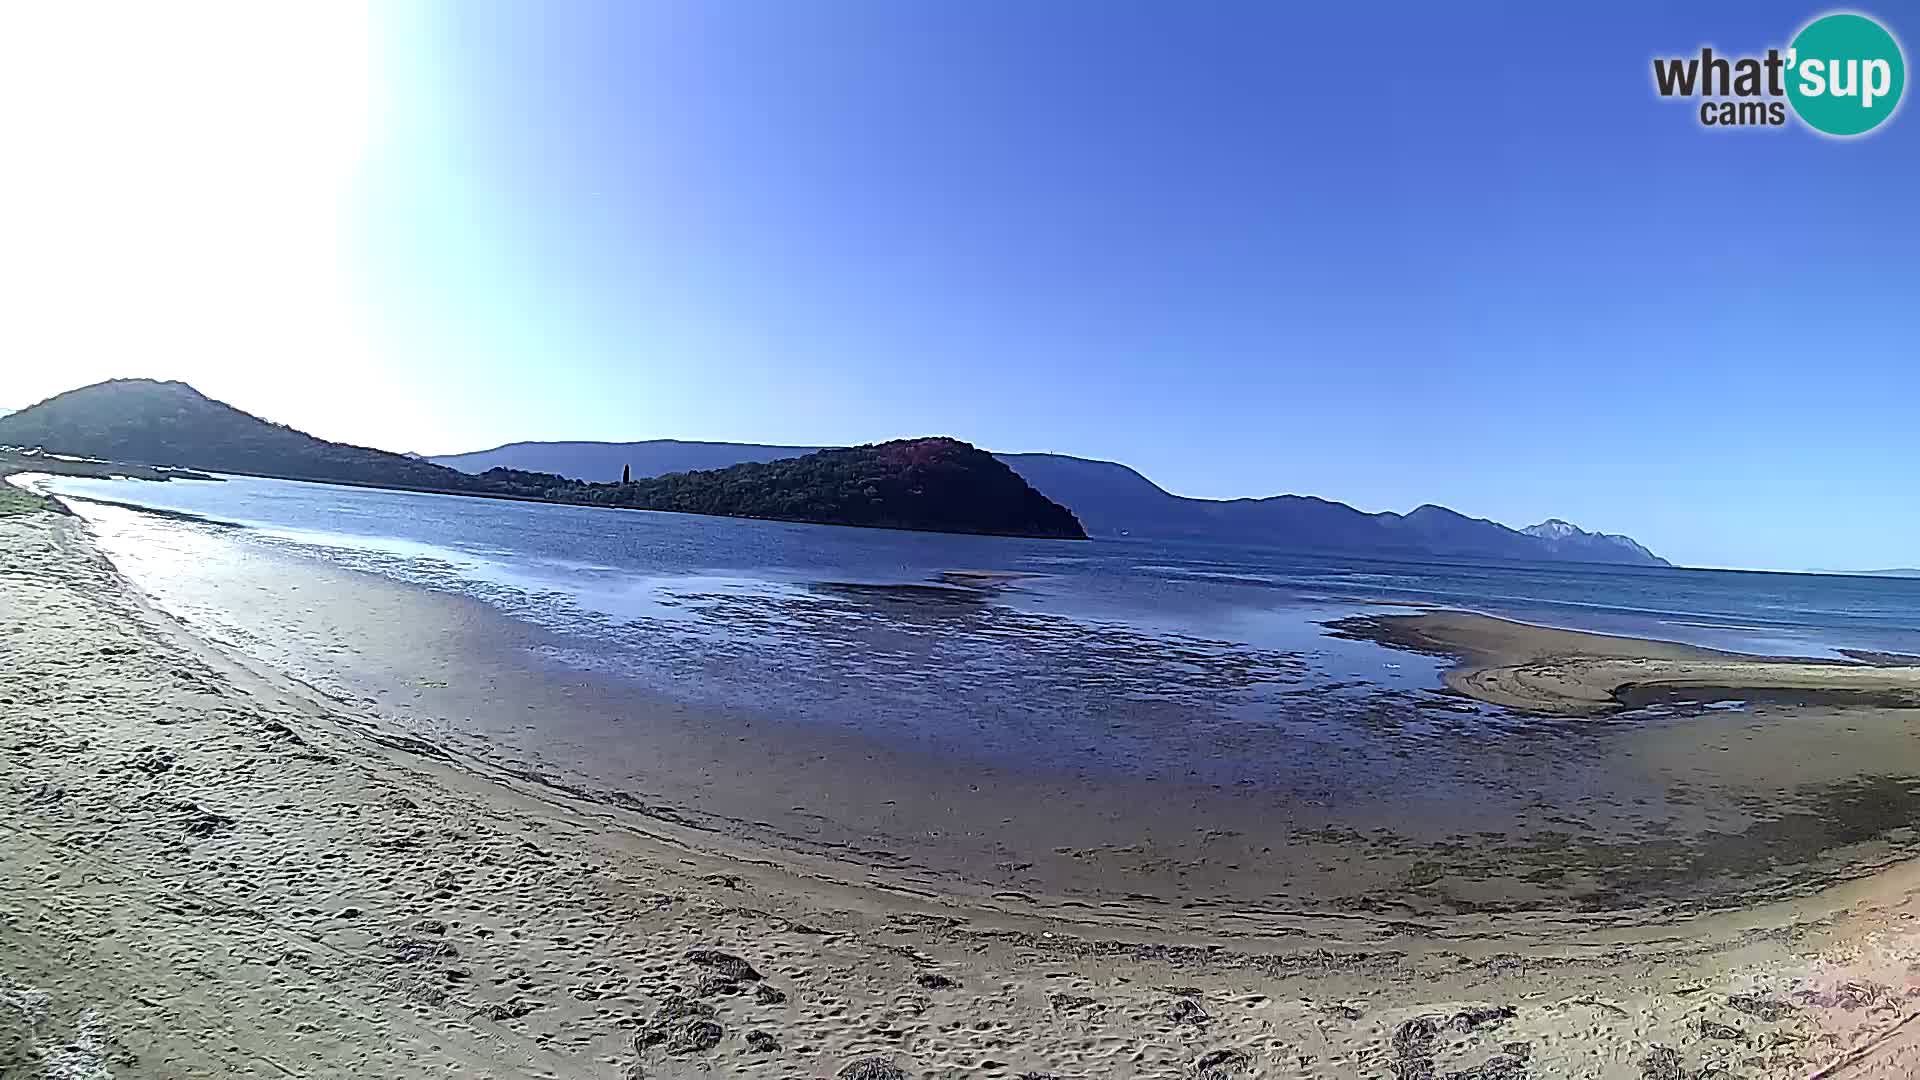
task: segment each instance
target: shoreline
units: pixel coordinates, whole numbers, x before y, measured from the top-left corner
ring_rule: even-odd
[[[373,738],[352,709],[217,651],[135,596],[76,521],[43,514],[5,521],[0,601],[9,625],[5,755],[22,783],[1,790],[0,991],[42,995],[25,1036],[31,1052],[80,1046],[112,1076],[326,1074],[598,1076],[828,1076],[878,1056],[910,1076],[1349,1076],[1428,1068],[1490,1076],[1639,1077],[1650,1059],[1783,1077],[1861,1042],[1911,1014],[1885,942],[1863,955],[1860,921],[1896,929],[1920,884],[1910,864],[1799,902],[1626,931],[1573,918],[1525,932],[1526,919],[1479,918],[1435,934],[1380,916],[1258,928],[1217,912],[1212,934],[1160,931],[1158,921],[1069,909],[1023,915],[968,896],[908,894],[820,875],[820,866],[683,835],[642,814],[475,772],[455,759]],[[747,960],[758,978],[715,978],[712,951]],[[1701,1033],[1706,1019],[1741,1032],[1738,1042]]]
[[[1910,657],[1853,650],[1848,661],[1750,655],[1669,642],[1539,626],[1471,612],[1431,611],[1408,615],[1362,615],[1327,623],[1334,634],[1456,661],[1444,678],[1450,690],[1483,703],[1547,715],[1592,718],[1653,704],[1702,705],[1729,699],[1759,699],[1771,704],[1920,710],[1920,667],[1896,662]]]

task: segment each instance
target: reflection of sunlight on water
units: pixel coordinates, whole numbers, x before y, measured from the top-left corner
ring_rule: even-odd
[[[589,560],[492,557],[472,547],[366,538],[313,529],[230,530],[97,505],[82,509],[128,574],[215,640],[269,660],[291,654],[348,665],[352,642],[325,638],[353,631],[299,615],[293,559],[315,559],[408,584],[459,593],[550,633],[535,644],[534,662],[604,674],[670,700],[905,743],[937,756],[1029,769],[1118,774],[1295,790],[1330,804],[1403,781],[1408,760],[1421,762],[1426,790],[1445,790],[1444,764],[1479,753],[1467,732],[1491,734],[1527,722],[1438,693],[1438,660],[1326,636],[1318,621],[1353,612],[1353,606],[1136,604],[1131,607],[1088,601],[1075,577],[1022,578],[1016,587],[975,588],[932,579],[906,582],[873,567],[824,580],[722,573],[655,574],[611,571]],[[280,613],[214,608],[200,598],[234,593],[213,586],[249,558],[263,561],[248,577],[278,584]],[[336,678],[305,671],[317,685],[349,683],[344,667]]]
[[[1716,571],[1656,571],[1575,565],[1475,564],[1342,556],[1202,542],[1134,540],[1075,544],[817,529],[797,525],[510,503],[235,477],[213,482],[144,483],[60,477],[48,483],[53,490],[147,505],[230,522],[342,534],[310,538],[349,547],[364,541],[344,534],[403,537],[510,566],[506,582],[570,588],[589,575],[714,574],[803,582],[833,579],[881,584],[935,579],[943,568],[978,567],[998,573],[1047,571],[1056,581],[1032,585],[1030,603],[1054,605],[1095,617],[1126,617],[1167,606],[1184,608],[1204,627],[1209,608],[1284,602],[1315,593],[1350,603],[1394,602],[1467,608],[1552,626],[1664,637],[1735,650],[1826,654],[1835,647],[1920,653],[1910,613],[1920,601],[1920,582],[1792,575],[1746,576]]]
[[[1089,785],[1118,776],[1184,785],[1178,798],[1281,794],[1289,807],[1459,840],[1480,827],[1555,829],[1606,805],[1634,831],[1699,807],[1668,801],[1668,782],[1620,754],[1607,732],[1700,723],[1744,726],[1753,704],[1729,698],[1675,706],[1653,703],[1600,723],[1533,718],[1479,705],[1442,690],[1439,659],[1325,635],[1321,621],[1368,610],[1411,583],[1420,597],[1525,595],[1530,571],[1424,567],[1396,573],[1344,569],[1304,560],[1140,544],[1054,548],[603,513],[273,485],[260,481],[193,487],[107,485],[97,493],[215,518],[282,514],[271,529],[230,529],[98,505],[76,505],[129,578],[205,636],[331,692],[369,702],[418,698],[420,634],[489,680],[456,711],[434,718],[399,706],[395,715],[489,738],[502,731],[536,749],[594,746],[562,764],[617,785],[631,778],[623,747],[659,756],[629,722],[655,697],[691,707],[671,711],[732,748],[742,732],[753,756],[780,746],[776,725],[825,729],[832,745],[874,749],[847,731],[939,765],[975,763],[1043,774],[1048,785]],[[1548,623],[1580,604],[1610,620],[1686,607],[1687,593],[1582,587],[1538,619]],[[1686,619],[1695,633],[1808,637],[1726,600]],[[315,561],[482,601],[514,621],[494,621],[479,605],[433,601],[316,569]],[[550,687],[582,706],[526,710]],[[554,738],[568,723],[585,738]]]
[[[404,558],[434,559],[454,564],[485,565],[474,551],[459,550],[398,538],[274,527],[257,527],[252,534],[260,539],[307,547],[332,549],[348,553],[361,552],[398,556]]]
[[[1234,582],[1243,582],[1259,584],[1278,584],[1286,582],[1287,578],[1271,575],[1236,573],[1224,571],[1194,571],[1188,576],[1204,579]]]
[[[691,624],[729,595],[759,595],[772,597],[797,593],[798,588],[780,582],[711,575],[636,576],[628,572],[613,574],[607,582],[582,583],[572,594],[585,617],[600,616],[619,622],[642,622],[648,620],[672,620]]]
[[[217,537],[205,529],[166,523],[141,512],[103,505],[81,504],[78,512],[97,527],[96,533],[106,544],[116,563],[136,567],[135,576],[143,580],[181,580],[205,573],[223,557]]]
[[[540,653],[550,662],[618,676],[683,702],[749,710],[789,720],[953,743],[957,752],[1031,762],[1070,759],[1081,767],[1152,770],[1210,760],[1234,775],[1271,772],[1244,758],[1298,757],[1309,744],[1344,740],[1324,701],[1360,701],[1383,685],[1417,682],[1433,665],[1397,654],[1363,663],[1369,644],[1327,638],[1313,621],[1338,611],[1245,609],[1203,634],[1177,611],[1129,619],[1066,615],[1032,606],[1042,599],[1017,589],[983,589],[931,582],[902,583],[871,574],[815,583],[721,574],[644,575],[604,571],[587,562],[509,561],[430,544],[285,528],[236,533],[94,505],[86,509],[135,580],[164,579],[177,612],[244,648],[257,646],[232,615],[195,606],[193,575],[218,575],[222,561],[243,558],[250,547],[309,557],[419,586],[460,592],[555,634]],[[1304,709],[1306,693],[1321,703]]]
[[[543,654],[555,663],[614,673],[699,703],[754,709],[794,720],[854,727],[866,733],[951,746],[954,753],[1030,765],[1273,782],[1284,771],[1292,784],[1317,776],[1332,785],[1332,769],[1383,768],[1373,747],[1384,737],[1423,740],[1482,718],[1478,707],[1453,702],[1444,713],[1422,710],[1412,696],[1431,695],[1438,661],[1326,636],[1315,620],[1349,612],[1346,608],[1253,612],[1231,629],[1258,629],[1260,644],[1198,635],[1187,629],[1065,616],[1021,607],[994,593],[932,585],[874,586],[828,583],[804,590],[728,589],[716,592],[675,591],[660,600],[690,616],[676,625],[644,619],[604,625],[583,640],[550,645]],[[1404,695],[1388,703],[1382,691]]]

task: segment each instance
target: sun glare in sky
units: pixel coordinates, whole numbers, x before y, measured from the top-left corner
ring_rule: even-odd
[[[1377,512],[1434,502],[1515,525],[1555,517],[1636,537],[1681,561],[1761,567],[1902,564],[1920,517],[1884,497],[1906,483],[1908,410],[1920,383],[1912,357],[1920,122],[1910,106],[1873,136],[1840,141],[1802,130],[1713,131],[1655,91],[1648,58],[1695,55],[1704,41],[1749,56],[1781,43],[1810,11],[1782,4],[1400,6],[1384,18],[1272,2],[799,4],[744,0],[620,3],[309,0],[0,3],[0,408],[16,408],[111,376],[183,379],[211,397],[328,439],[440,455],[528,439],[698,439],[817,445],[944,433],[1004,451],[1048,450],[1127,463],[1173,492],[1212,498],[1314,493]],[[1365,25],[1369,79],[1338,49],[1275,51],[1277,41],[1345,41]],[[1458,52],[1498,62],[1435,64]]]
[[[17,4],[0,11],[0,115],[8,146],[0,183],[7,255],[0,267],[8,314],[0,334],[9,369],[3,404],[15,407],[100,378],[142,373],[183,378],[216,397],[274,401],[288,383],[345,401],[371,365],[350,296],[341,224],[368,141],[375,88],[369,11],[357,3],[233,4]],[[316,366],[336,377],[312,379]]]

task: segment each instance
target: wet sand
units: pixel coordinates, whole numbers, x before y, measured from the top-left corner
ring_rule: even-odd
[[[52,1075],[947,1076],[1800,1076],[1904,1022],[1920,940],[1910,927],[1920,875],[1901,863],[1872,878],[1718,913],[1594,917],[1575,906],[1404,911],[1434,884],[1411,878],[1381,885],[1385,908],[1318,906],[1305,914],[1124,895],[1113,883],[1180,880],[1178,869],[1134,866],[1102,852],[1076,859],[1101,902],[1075,901],[1070,880],[1032,897],[994,896],[965,872],[879,866],[830,845],[784,847],[754,825],[802,833],[768,801],[766,822],[730,817],[661,791],[635,801],[519,766],[516,748],[470,745],[435,726],[456,711],[422,706],[444,689],[475,705],[515,679],[460,665],[492,620],[436,622],[399,591],[382,607],[320,599],[346,637],[313,639],[387,661],[420,655],[411,709],[296,683],[240,651],[213,647],[130,589],[76,521],[40,512],[0,520],[0,761],[0,1069]],[[1654,728],[1634,769],[1712,768],[1760,717],[1711,715]],[[1794,731],[1821,781],[1858,777],[1852,753],[1818,755],[1839,734],[1890,740],[1860,758],[1886,757],[1897,733],[1848,719],[1853,731]],[[981,802],[1035,827],[1081,812],[993,790]],[[1338,835],[1288,856],[1363,861],[1369,840]],[[1804,779],[1772,753],[1751,753],[1751,783],[1793,785]],[[901,824],[902,857],[920,858],[949,844]],[[1430,865],[1439,878],[1482,855],[1464,843]],[[575,739],[559,708],[528,735]],[[1228,866],[1190,848],[1198,868],[1240,881]],[[990,816],[955,803],[954,833]],[[1902,1048],[1891,1042],[1852,1068],[1870,1070]],[[931,800],[911,811],[918,826],[941,808]],[[740,774],[694,786],[711,794]]]
[[[1411,615],[1361,616],[1331,624],[1338,633],[1416,651],[1456,657],[1462,662],[1446,675],[1447,686],[1474,700],[1533,713],[1572,716],[1596,716],[1651,704],[1703,704],[1731,700],[1773,705],[1905,710],[1920,709],[1920,669],[1883,654],[1855,654],[1876,662],[1843,663],[1742,655],[1685,645],[1534,626],[1472,613],[1436,612]]]

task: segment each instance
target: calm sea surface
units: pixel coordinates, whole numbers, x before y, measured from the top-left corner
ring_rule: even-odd
[[[1263,618],[1277,609],[1407,603],[1463,608],[1551,625],[1659,638],[1758,653],[1830,657],[1838,647],[1920,652],[1920,580],[1840,576],[1501,562],[1409,561],[1304,553],[1259,546],[1145,540],[1039,541],[891,532],[469,499],[247,478],[162,483],[56,478],[45,483],[55,493],[181,512],[249,529],[248,539],[407,581],[496,600],[510,614],[548,618],[553,613],[516,610],[512,594],[566,595],[583,615],[707,622],[700,614],[740,604],[770,614],[797,606],[818,616],[883,617],[893,604],[981,603],[973,591],[950,597],[900,587],[971,585],[953,571],[992,571],[1015,575],[983,605],[1010,612],[1075,618],[1130,628],[1147,637],[1188,634],[1256,647],[1290,648],[1301,644],[1299,620]],[[749,619],[739,633],[780,632]]]

